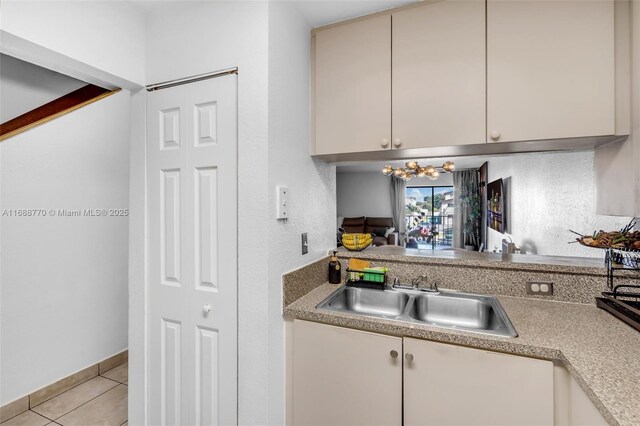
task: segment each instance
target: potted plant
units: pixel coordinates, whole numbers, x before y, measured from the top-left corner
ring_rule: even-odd
[[[480,235],[481,203],[479,187],[476,185],[471,185],[461,191],[460,197],[461,205],[465,214],[464,233],[464,241],[465,249],[470,250],[476,250],[479,245]]]

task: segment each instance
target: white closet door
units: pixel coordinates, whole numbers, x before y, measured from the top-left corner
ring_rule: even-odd
[[[156,425],[212,425],[237,423],[237,136],[237,79],[235,74],[150,92],[147,99],[147,200],[148,222],[148,356],[150,408],[150,423]]]

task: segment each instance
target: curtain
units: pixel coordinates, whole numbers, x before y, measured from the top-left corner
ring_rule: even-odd
[[[406,192],[406,181],[391,175],[391,189],[390,193],[391,197],[392,214],[394,223],[394,226],[399,234],[399,244],[404,245],[406,229],[405,219],[404,218],[405,214]]]
[[[472,169],[453,172],[454,190],[454,211],[453,248],[464,248],[465,244],[479,244],[479,224],[480,218],[476,218],[478,227],[477,230],[478,234],[475,242],[471,236],[468,224],[474,220],[472,216],[481,214],[481,208],[479,192],[479,181],[478,170]],[[476,207],[474,209],[474,202]],[[467,233],[466,239],[465,232]]]

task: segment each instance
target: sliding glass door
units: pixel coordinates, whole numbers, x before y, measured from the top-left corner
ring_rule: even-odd
[[[405,218],[407,233],[406,248],[423,249],[448,249],[452,247],[454,207],[453,186],[415,186],[406,188]]]

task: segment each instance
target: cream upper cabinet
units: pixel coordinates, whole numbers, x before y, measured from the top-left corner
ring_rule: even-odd
[[[293,425],[320,425],[324,426],[339,425],[401,425],[402,418],[402,338],[394,337],[304,321],[294,320],[293,333],[293,388],[291,393],[293,400]]]
[[[418,6],[392,12],[393,27],[392,32],[392,107],[394,148],[416,148],[485,143],[486,122],[485,57],[485,2],[476,0],[460,1],[447,0],[438,2],[426,2]]]
[[[315,103],[315,154],[327,154],[384,150],[391,148],[391,15],[382,15],[322,29],[315,33],[315,87],[314,91]]]
[[[616,126],[615,119],[616,87],[614,17],[614,0],[577,1],[567,0],[536,1],[530,0],[487,0],[487,142],[501,142],[611,135],[615,134]]]
[[[530,425],[541,426],[554,424],[554,383],[552,362],[409,338],[404,338],[404,425],[468,425]]]

